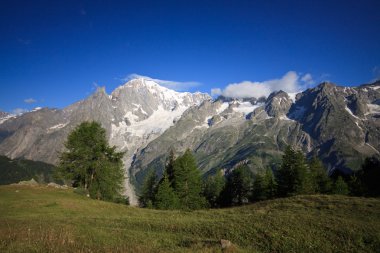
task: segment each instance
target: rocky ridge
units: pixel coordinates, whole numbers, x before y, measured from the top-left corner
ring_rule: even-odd
[[[127,178],[125,188],[132,204],[138,203],[129,179],[129,168],[135,153],[151,141],[155,139],[178,120],[186,109],[199,104],[205,100],[212,99],[206,94],[200,93],[176,92],[161,86],[150,80],[139,78],[130,81],[114,90],[109,96],[103,88],[98,88],[96,92],[86,99],[73,104],[61,110],[56,109],[42,108],[7,120],[0,124],[0,153],[12,158],[20,157],[56,164],[58,160],[58,153],[64,149],[63,144],[69,132],[73,130],[77,125],[84,121],[98,121],[106,130],[111,145],[116,145],[118,150],[126,152],[124,159]]]
[[[309,156],[318,155],[331,172],[336,169],[346,172],[357,168],[366,156],[379,155],[380,145],[380,82],[356,87],[343,87],[326,82],[296,95],[280,91],[274,92],[267,98],[236,99],[223,97],[213,100],[206,94],[198,93],[180,93],[165,88],[150,80],[140,78],[133,80],[115,89],[109,96],[102,87],[86,99],[73,104],[62,110],[43,108],[17,116],[9,117],[0,123],[0,153],[12,158],[21,157],[55,164],[59,153],[68,134],[76,125],[85,120],[97,120],[106,130],[110,143],[126,153],[124,162],[126,166],[126,189],[132,204],[137,204],[132,184],[138,187],[142,182],[147,171],[153,169],[161,173],[169,150],[174,149],[178,156],[188,148],[192,149],[204,174],[213,174],[218,168],[228,169],[243,161],[255,172],[268,166],[275,169],[280,162],[283,150],[289,144],[301,149]]]

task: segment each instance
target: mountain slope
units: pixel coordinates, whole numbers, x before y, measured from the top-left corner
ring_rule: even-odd
[[[58,153],[64,149],[63,144],[69,132],[82,122],[94,120],[99,122],[106,130],[111,145],[116,145],[118,150],[126,152],[124,159],[126,174],[129,178],[129,168],[134,154],[148,143],[156,138],[172,125],[182,114],[185,110],[210,98],[207,94],[197,93],[179,93],[160,86],[152,81],[140,78],[132,80],[118,88],[109,95],[105,93],[105,88],[99,88],[96,92],[86,99],[73,104],[61,110],[44,108],[9,119],[0,124],[0,153],[11,158],[21,157],[56,164],[58,160]],[[136,201],[130,181],[126,179],[126,190],[132,204]]]
[[[359,169],[360,165],[365,157],[373,155],[379,155],[380,145],[380,83],[352,88],[340,87],[330,83],[323,83],[318,86],[298,94],[295,102],[283,91],[272,93],[264,103],[257,102],[254,98],[250,101],[238,100],[218,100],[214,102],[206,101],[201,105],[186,112],[174,127],[170,128],[162,135],[150,143],[136,155],[132,168],[138,184],[141,184],[146,172],[151,169],[161,171],[169,149],[175,149],[179,155],[188,147],[194,151],[199,163],[200,169],[205,173],[211,173],[220,168],[229,169],[241,162],[247,163],[254,172],[267,166],[278,167],[285,145],[292,145],[302,149],[309,156],[316,155],[321,158],[330,171],[337,169],[343,172]]]
[[[131,81],[117,88],[109,96],[102,87],[88,98],[68,106],[62,110],[43,108],[18,116],[7,117],[0,125],[0,153],[11,158],[21,157],[55,164],[59,153],[68,134],[76,125],[85,120],[96,120],[106,129],[110,143],[126,153],[124,160],[126,168],[126,190],[133,204],[137,204],[131,181],[136,187],[140,186],[147,171],[154,169],[160,174],[170,149],[174,149],[179,155],[189,148],[194,151],[203,174],[213,173],[220,168],[227,170],[240,163],[246,163],[254,172],[269,166],[275,169],[280,164],[283,149],[289,144],[301,149],[309,156],[318,155],[331,172],[336,169],[345,172],[358,169],[365,157],[379,154],[380,146],[380,82],[356,87],[341,87],[331,83],[323,83],[316,87],[295,95],[280,91],[272,93],[268,98],[235,99],[222,97],[214,101],[206,94],[198,93],[181,93],[162,87],[153,81],[139,78]]]

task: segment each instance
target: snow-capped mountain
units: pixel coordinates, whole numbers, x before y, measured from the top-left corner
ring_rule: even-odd
[[[150,143],[136,155],[131,171],[135,174],[136,181],[141,184],[146,170],[153,168],[162,169],[169,149],[174,148],[178,153],[182,153],[187,147],[193,150],[203,173],[212,173],[218,169],[223,168],[227,169],[242,161],[246,161],[253,171],[263,169],[268,166],[275,167],[281,160],[282,152],[288,144],[301,148],[309,156],[315,155],[322,159],[330,172],[337,169],[343,172],[359,169],[365,157],[380,154],[380,81],[371,85],[365,85],[357,87],[341,87],[331,83],[323,83],[313,89],[309,89],[292,97],[282,91],[272,93],[265,101],[228,99],[222,98],[215,101],[206,101],[198,107],[186,111],[178,122],[159,137]]]
[[[184,111],[193,106],[197,106],[206,100],[212,99],[206,94],[200,93],[176,92],[161,86],[150,80],[139,78],[130,81],[114,90],[110,95],[106,94],[105,89],[100,88],[92,95],[86,99],[73,104],[61,110],[45,108],[29,112],[12,119],[3,122],[0,126],[0,153],[12,158],[21,157],[56,164],[58,154],[63,148],[63,144],[69,132],[77,125],[86,120],[94,120],[100,122],[107,131],[111,145],[116,145],[120,151],[125,151],[124,161],[127,177],[129,177],[129,168],[134,154],[148,143],[156,138],[171,126],[180,118]],[[126,190],[132,204],[137,202],[129,179],[126,183]]]
[[[17,115],[6,113],[8,112],[4,112],[0,111],[0,124],[1,124],[7,120],[13,118],[15,118]]]
[[[178,155],[188,148],[192,149],[203,173],[211,173],[220,168],[228,169],[244,160],[253,171],[269,166],[276,167],[281,160],[282,152],[288,144],[301,148],[309,156],[318,155],[330,171],[337,169],[343,171],[358,169],[364,158],[373,155],[380,155],[380,82],[356,87],[341,87],[331,83],[324,83],[298,94],[288,94],[282,91],[274,92],[267,98],[234,99],[221,97],[213,101],[209,95],[200,93],[181,93],[165,88],[150,80],[144,79],[135,79],[115,89],[109,96],[102,87],[86,99],[73,104],[62,110],[43,108],[14,117],[5,116],[6,120],[0,121],[0,153],[11,158],[21,157],[55,164],[69,132],[77,125],[86,120],[99,121],[106,130],[110,143],[126,153],[123,160],[126,167],[126,191],[132,204],[137,203],[132,182],[137,186],[141,184],[147,170],[154,169],[161,173],[168,151],[173,148]]]

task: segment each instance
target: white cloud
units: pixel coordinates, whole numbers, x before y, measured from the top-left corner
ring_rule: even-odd
[[[303,77],[302,75],[301,81],[303,82],[307,85],[311,85],[315,84],[315,81],[313,79],[311,74],[309,73],[305,74]]]
[[[28,104],[36,103],[38,101],[32,98],[27,98],[29,99],[24,99],[24,102]]]
[[[19,108],[15,108],[17,109],[13,109],[11,112],[11,114],[19,115],[24,113],[29,111],[27,109]]]
[[[288,71],[282,78],[278,79],[274,79],[261,82],[244,81],[239,83],[233,83],[228,85],[222,90],[218,88],[210,90],[213,96],[218,95],[222,95],[226,97],[241,98],[250,97],[254,97],[269,96],[271,92],[282,90],[289,93],[299,92],[311,85],[315,83],[310,73],[308,73],[302,76],[298,75],[295,71]]]
[[[135,74],[131,74],[127,77],[121,80],[126,81],[127,81],[138,78],[142,78],[153,81],[164,87],[178,91],[184,91],[192,87],[195,87],[201,85],[201,83],[192,81],[184,82],[176,81],[164,80],[160,79],[156,79],[146,76]]]

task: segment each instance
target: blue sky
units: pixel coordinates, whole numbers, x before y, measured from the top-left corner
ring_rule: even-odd
[[[222,94],[230,92],[230,88],[237,87],[244,81],[258,89],[274,83],[273,87],[281,88],[289,79],[296,85],[306,87],[327,80],[343,85],[360,85],[380,77],[380,1],[236,1],[109,1],[94,0],[90,1],[37,1],[2,0],[0,4],[0,109],[9,112],[15,109],[31,109],[38,106],[45,106],[62,108],[91,94],[96,85],[105,86],[109,93],[131,75],[142,75],[161,80],[183,82],[174,84],[181,90],[211,92]]]

